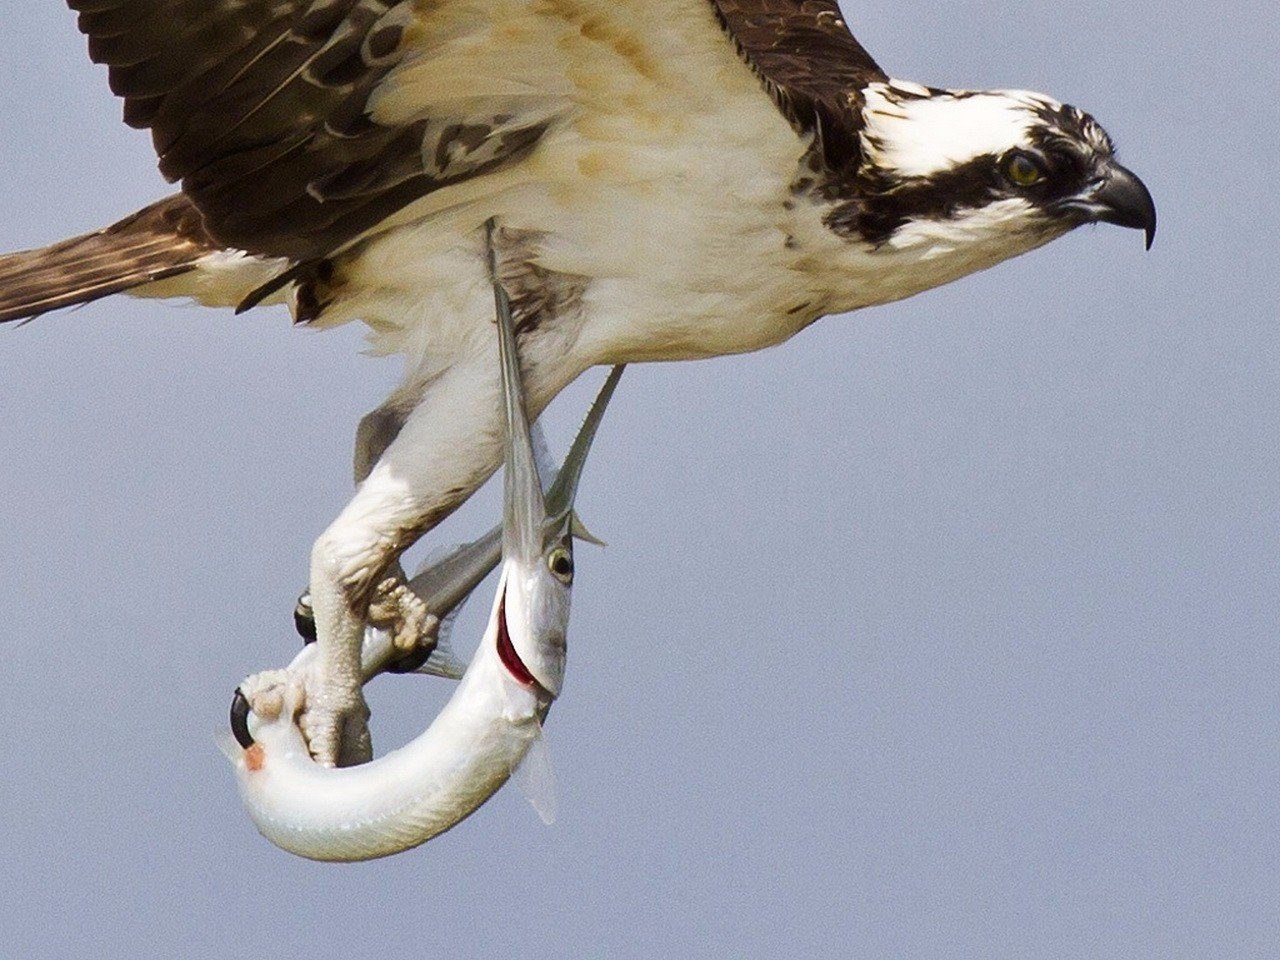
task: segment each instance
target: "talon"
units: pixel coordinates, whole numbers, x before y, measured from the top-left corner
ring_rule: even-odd
[[[370,710],[361,698],[339,707],[312,707],[298,717],[298,723],[313,758],[323,766],[353,766],[372,759],[372,746],[367,724]]]
[[[317,638],[316,626],[313,609],[310,599],[309,591],[304,591],[299,597],[293,613],[295,628],[298,634],[304,638],[304,646],[315,642]]]
[[[255,742],[249,730],[248,723],[248,718],[251,708],[248,700],[238,686],[234,694],[230,710],[230,724],[233,735],[242,748],[247,749],[253,746]]]
[[[419,600],[421,619],[409,625],[409,636],[413,645],[408,647],[406,653],[386,666],[385,670],[392,673],[405,674],[415,672],[429,660],[437,645],[437,637],[440,626],[440,619],[433,614],[427,613],[425,607]]]
[[[428,661],[434,649],[434,645],[429,646],[419,646],[404,656],[388,664],[384,669],[388,672],[398,674],[406,674],[415,672]]]

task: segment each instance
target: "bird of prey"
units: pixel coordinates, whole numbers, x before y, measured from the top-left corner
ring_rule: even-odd
[[[132,127],[150,129],[162,173],[182,190],[109,228],[37,250],[0,257],[0,320],[20,319],[122,291],[240,308],[285,301],[297,322],[326,327],[357,320],[368,325],[375,349],[405,357],[404,383],[357,429],[356,495],[312,548],[309,584],[321,652],[301,723],[321,762],[354,763],[370,754],[359,666],[360,637],[371,605],[397,596],[398,555],[471,495],[502,459],[501,386],[492,361],[493,305],[482,226],[493,217],[501,280],[512,296],[531,415],[591,365],[700,358],[755,350],[780,343],[823,316],[896,301],[1039,247],[1080,225],[1103,221],[1155,233],[1156,209],[1142,181],[1116,161],[1111,139],[1089,114],[1038,93],[939,89],[889,77],[855,39],[832,0],[68,0]]]

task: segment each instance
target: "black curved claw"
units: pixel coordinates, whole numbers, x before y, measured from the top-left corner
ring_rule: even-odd
[[[414,672],[424,665],[429,659],[434,649],[434,644],[428,648],[420,645],[403,657],[388,664],[384,669],[388,672],[399,674],[405,674]]]
[[[304,592],[299,598],[293,614],[296,632],[304,638],[304,646],[316,641],[317,637],[316,626],[313,610],[310,603],[309,592]]]
[[[249,749],[255,742],[248,728],[248,717],[251,710],[248,700],[243,694],[241,690],[237,687],[234,694],[230,710],[230,724],[233,735],[242,748]]]

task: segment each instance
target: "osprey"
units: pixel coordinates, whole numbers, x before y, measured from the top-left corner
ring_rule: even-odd
[[[1083,224],[1104,221],[1155,234],[1155,205],[1140,180],[1116,161],[1111,139],[1090,115],[1037,93],[952,91],[889,78],[850,33],[835,0],[70,0],[95,61],[105,64],[129,125],[150,129],[163,173],[182,191],[102,231],[0,259],[0,320],[21,319],[122,291],[240,308],[283,300],[300,324],[367,323],[375,350],[405,357],[404,383],[357,429],[356,494],[311,552],[310,593],[321,651],[301,724],[321,762],[355,762],[370,755],[360,687],[360,638],[369,610],[390,607],[404,634],[429,633],[398,579],[398,555],[466,499],[497,467],[502,457],[501,384],[492,360],[493,303],[483,225],[494,218],[498,273],[513,302],[530,413],[535,417],[560,390],[593,365],[701,358],[779,344],[822,316],[897,301],[1038,247]]]

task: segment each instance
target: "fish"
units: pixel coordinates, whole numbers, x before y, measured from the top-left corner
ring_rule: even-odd
[[[415,673],[459,681],[467,666],[455,657],[451,642],[452,629],[466,601],[502,559],[502,526],[501,522],[475,540],[434,551],[406,584],[436,624],[433,647],[407,652],[397,646],[393,630],[368,624],[363,637],[361,659],[362,682],[366,684],[382,673]],[[577,540],[603,547],[608,544],[591,533],[571,505],[590,445],[616,383],[616,379],[600,389],[603,401],[592,406],[560,468],[554,467],[539,421],[529,425],[540,477],[553,477],[545,492],[547,512],[553,516],[570,509],[573,536]],[[303,593],[295,617],[306,645],[285,670],[292,673],[311,669],[316,659],[314,624],[309,611],[309,594]],[[246,749],[254,742],[247,726],[250,709],[246,698],[238,687],[231,707],[231,728],[238,742]],[[620,378],[623,365],[614,368]]]
[[[551,488],[544,494],[526,409],[509,301],[495,271],[490,247],[506,429],[503,525],[416,577],[429,609],[446,616],[487,573],[486,560],[500,547],[501,572],[483,638],[448,702],[424,732],[402,747],[360,766],[336,768],[314,762],[296,720],[305,703],[301,672],[294,670],[261,673],[255,687],[238,692],[251,709],[244,719],[247,744],[225,733],[218,742],[231,764],[244,808],[260,833],[278,847],[305,858],[323,861],[360,861],[383,857],[416,847],[461,822],[490,798],[529,757],[543,753],[542,725],[563,684],[574,572],[573,541],[578,524],[573,505],[585,460],[624,367],[612,368]],[[392,659],[388,640],[381,663],[377,636],[366,635],[366,673],[370,676]]]

